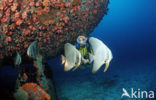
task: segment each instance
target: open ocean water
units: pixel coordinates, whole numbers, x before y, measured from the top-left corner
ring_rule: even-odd
[[[102,19],[100,23],[96,28],[90,35],[99,39],[103,41],[112,51],[113,55],[113,59],[107,72],[105,73],[103,72],[104,66],[95,74],[91,74],[91,69],[87,68],[83,70],[79,68],[74,72],[63,72],[63,65],[60,64],[60,57],[53,59],[48,61],[54,73],[54,78],[56,86],[56,90],[59,98],[59,100],[144,100],[156,100],[156,95],[155,93],[155,99],[150,99],[149,97],[145,98],[145,94],[143,98],[132,98],[125,97],[121,98],[122,92],[123,94],[122,88],[126,89],[130,96],[132,87],[136,92],[137,97],[141,91],[147,91],[149,96],[149,91],[154,91],[156,94],[156,35],[156,0],[110,0],[108,14]]]

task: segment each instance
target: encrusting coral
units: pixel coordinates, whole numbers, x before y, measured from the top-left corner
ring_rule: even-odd
[[[24,69],[28,68],[26,67],[22,67],[22,68],[18,73],[18,77],[16,81],[16,86],[17,92],[14,93],[15,100],[19,96],[20,99],[20,95],[18,95],[18,92],[21,87],[28,95],[28,99],[37,100],[42,100],[47,99],[45,100],[50,100],[50,97],[53,100],[56,98],[56,97],[52,80],[51,79],[51,75],[50,78],[45,75],[45,66],[43,62],[43,56],[38,52],[37,47],[37,42],[35,41],[33,42],[32,42],[28,48],[27,52],[27,56],[31,58],[33,61],[33,66],[30,67],[29,71]],[[24,91],[22,95],[26,94],[24,93]]]
[[[93,31],[93,30],[107,11],[107,5],[109,1],[110,0],[0,0],[0,57],[1,61],[4,57],[8,56],[12,56],[14,52],[18,51],[20,55],[24,56],[26,55],[26,51],[29,45],[34,41],[38,41],[38,47],[42,47],[38,49],[43,53],[46,58],[51,57],[52,57],[59,54],[63,47],[64,43],[68,42],[73,43],[78,35],[81,34],[88,34]]]
[[[25,71],[26,67],[22,67],[18,74],[18,77],[16,82],[16,86],[17,90],[14,94],[15,100],[26,100],[30,99],[37,100],[44,100],[45,98],[48,100],[52,99],[55,94],[51,94],[52,89],[54,89],[51,83],[52,83],[51,79],[47,78],[44,72],[45,71],[45,67],[43,63],[43,58],[47,59],[55,56],[61,53],[63,49],[64,44],[68,42],[74,44],[77,37],[81,34],[85,34],[87,35],[92,32],[97,25],[100,21],[105,13],[107,13],[108,8],[107,7],[109,0],[0,0],[0,65],[6,57],[12,57],[16,52],[15,60],[14,62],[15,66],[19,66],[22,62],[29,57],[33,62],[33,67],[29,69],[35,73],[28,72],[30,71]]]
[[[19,90],[18,88],[14,95],[14,98],[17,100],[30,100],[28,99],[35,100],[50,100],[50,95],[43,90],[40,86],[35,83],[26,83],[20,87],[19,86]]]
[[[26,96],[27,96],[28,99],[37,100],[50,100],[50,98],[53,100],[54,98],[55,100],[55,97],[54,88],[52,84],[52,80],[46,77],[44,70],[45,72],[45,70],[43,62],[43,56],[38,53],[37,55],[33,56],[33,62],[33,66],[29,68],[33,71],[28,72],[30,71],[25,70],[26,67],[21,67],[23,68],[19,71],[17,80],[16,81],[16,89],[17,89],[15,93],[14,92],[14,96],[15,100],[19,100],[18,97],[21,98],[21,95]],[[36,51],[32,51],[37,49],[34,49],[32,50],[30,50],[30,53],[33,55],[35,54],[32,54]],[[30,57],[32,57],[31,54]],[[34,78],[31,78],[32,77]],[[23,92],[20,92],[21,91]],[[52,96],[52,99],[51,97]]]

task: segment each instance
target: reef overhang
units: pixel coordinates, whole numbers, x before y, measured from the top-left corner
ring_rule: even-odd
[[[55,57],[56,55],[60,54],[63,49],[64,44],[68,42],[72,43],[74,44],[76,39],[78,35],[84,34],[87,35],[92,32],[97,25],[106,13],[107,13],[109,0],[1,0],[0,3],[0,60],[2,61],[5,57],[9,56],[13,56],[13,54],[17,51],[24,57],[25,57],[27,48],[33,41],[37,41],[37,46],[40,52],[47,58]]]

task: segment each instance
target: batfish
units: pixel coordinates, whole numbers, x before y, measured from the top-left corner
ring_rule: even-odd
[[[89,40],[89,44],[90,44],[94,54],[95,55],[89,54],[89,57],[90,61],[93,61],[93,64],[92,73],[96,73],[100,68],[103,64],[106,64],[106,66],[104,70],[104,72],[106,72],[109,66],[109,64],[113,57],[112,54],[111,50],[100,40],[96,38],[92,37],[90,37]]]
[[[61,56],[62,64],[64,64],[64,71],[69,71],[73,68],[74,68],[73,71],[77,69],[81,63],[81,54],[75,47],[75,46],[69,43],[66,43],[64,47],[64,55],[66,56],[61,55],[63,56]]]

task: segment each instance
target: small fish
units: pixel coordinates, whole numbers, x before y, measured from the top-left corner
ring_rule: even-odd
[[[73,68],[74,68],[73,71],[74,71],[78,68],[81,63],[81,53],[75,48],[76,47],[69,43],[66,43],[64,47],[64,52],[65,50],[64,54],[65,56],[62,55],[61,58],[62,64],[64,64],[64,71],[69,71]]]
[[[94,55],[90,54],[89,53],[90,64],[93,60],[93,66],[92,73],[96,73],[100,68],[100,66],[101,68],[103,64],[106,64],[106,66],[104,70],[104,72],[106,72],[109,66],[109,64],[113,57],[112,54],[111,50],[100,40],[96,38],[92,37],[90,38],[89,39],[89,43],[91,46],[93,50]]]
[[[27,53],[28,57],[35,59],[36,59],[37,53],[37,46],[36,48],[37,44],[37,41],[33,41],[35,42],[32,42],[29,46],[27,50]]]
[[[16,56],[14,60],[14,65],[17,67],[21,64],[22,60],[21,56],[17,50],[16,52]]]

